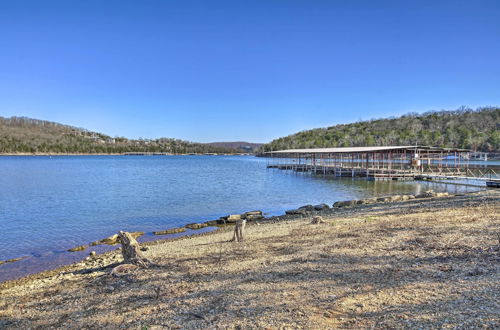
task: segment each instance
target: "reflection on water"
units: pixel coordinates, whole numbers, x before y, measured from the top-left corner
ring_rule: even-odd
[[[325,203],[330,204],[339,200],[405,193],[415,194],[428,189],[439,191],[461,192],[475,190],[479,188],[425,182],[369,181],[362,179],[332,178],[266,168],[266,159],[247,156],[55,156],[49,157],[0,157],[0,260],[23,256],[31,256],[28,260],[0,266],[0,280],[11,277],[15,274],[31,272],[44,267],[82,258],[87,252],[73,254],[61,252],[75,246],[85,244],[113,234],[120,230],[150,232],[183,225],[192,222],[211,220],[229,214],[259,209],[270,215],[282,214],[285,210],[307,204]]]

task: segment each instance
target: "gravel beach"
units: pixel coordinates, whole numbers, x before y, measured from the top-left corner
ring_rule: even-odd
[[[40,328],[111,328],[152,329],[261,328],[265,329],[374,328],[500,328],[500,190],[488,190],[469,194],[336,208],[320,214],[325,223],[311,224],[311,215],[270,219],[247,224],[245,242],[229,242],[232,236],[232,226],[226,226],[214,232],[174,240],[150,242],[144,245],[144,254],[159,266],[146,269],[137,268],[118,276],[109,273],[123,260],[119,251],[112,251],[69,266],[0,284],[0,328],[15,329]]]

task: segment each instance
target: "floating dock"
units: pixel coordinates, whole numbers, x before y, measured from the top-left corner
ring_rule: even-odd
[[[266,167],[287,170],[339,177],[359,177],[372,180],[443,180],[468,179],[486,181],[489,187],[500,187],[500,167],[495,167],[484,165],[469,165],[470,151],[465,149],[447,148],[420,146],[388,146],[386,147],[358,147],[336,148],[293,149],[265,152],[265,156],[270,158]]]

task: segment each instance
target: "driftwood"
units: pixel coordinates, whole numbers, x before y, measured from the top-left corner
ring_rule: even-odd
[[[153,262],[144,256],[137,241],[130,233],[126,232],[120,231],[118,235],[122,246],[122,254],[124,259],[124,263],[128,264],[132,264],[143,268],[147,268],[155,265]]]
[[[244,240],[244,236],[245,230],[246,221],[244,218],[243,220],[239,220],[236,222],[234,232],[233,237],[231,241],[236,242],[240,242]]]

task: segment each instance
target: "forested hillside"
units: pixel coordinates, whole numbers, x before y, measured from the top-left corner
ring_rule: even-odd
[[[52,122],[21,117],[0,118],[0,153],[110,153],[143,152],[182,153],[228,153],[235,152],[235,149],[226,148],[168,138],[152,139],[154,140],[144,139],[134,140],[121,137],[113,137],[79,128]]]
[[[242,152],[248,153],[253,152],[259,149],[263,144],[261,143],[254,143],[244,142],[238,141],[240,142],[215,142],[207,143],[210,145],[220,147],[224,147],[234,149],[236,149]]]
[[[326,128],[312,129],[274,140],[260,148],[264,151],[299,148],[364,146],[419,145],[466,148],[477,151],[500,152],[500,107],[485,107],[474,110],[463,108],[453,111],[428,112],[423,114],[410,113],[397,118],[379,119],[348,124],[337,125]]]

